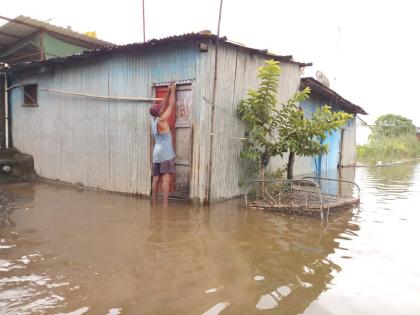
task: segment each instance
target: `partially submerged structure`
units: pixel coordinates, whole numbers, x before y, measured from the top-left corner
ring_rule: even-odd
[[[314,78],[311,77],[301,78],[300,88],[303,89],[309,87],[311,90],[310,98],[300,104],[306,115],[310,115],[319,107],[325,105],[329,105],[333,111],[343,111],[355,115],[341,129],[327,134],[327,138],[322,142],[328,144],[329,151],[327,155],[323,155],[307,158],[300,158],[295,167],[299,169],[301,174],[326,174],[331,170],[335,170],[339,167],[355,166],[356,162],[356,116],[360,114],[365,115],[367,114],[364,109],[359,106],[352,103],[341,96],[336,92],[323,84]]]
[[[151,187],[151,142],[148,106],[165,92],[168,82],[174,80],[178,81],[174,139],[176,155],[176,196],[206,202],[243,195],[244,189],[237,184],[244,173],[245,165],[240,156],[245,128],[236,114],[237,103],[245,97],[249,88],[256,88],[259,82],[257,77],[258,69],[268,59],[280,60],[282,71],[279,82],[278,99],[279,105],[295,94],[301,84],[301,68],[309,65],[292,60],[292,56],[273,55],[266,50],[253,49],[211,34],[194,33],[141,43],[97,49],[71,56],[15,65],[8,73],[9,107],[12,119],[11,130],[13,146],[34,156],[36,172],[41,176],[116,192],[149,195]],[[285,162],[279,158],[272,158],[269,168],[274,171]],[[306,168],[301,168],[297,158],[295,174],[308,173]],[[217,78],[215,86],[215,60],[216,42],[218,42]],[[210,132],[214,120],[214,133]]]
[[[297,179],[254,180],[248,183],[245,198],[245,203],[247,207],[269,210],[295,212],[305,214],[314,214],[319,215],[323,220],[325,212],[327,220],[330,210],[331,210],[359,204],[360,200],[360,188],[356,183],[342,179],[325,178],[317,176],[315,177],[305,177]]]

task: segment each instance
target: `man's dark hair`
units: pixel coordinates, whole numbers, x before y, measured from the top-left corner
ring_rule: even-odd
[[[149,108],[149,112],[151,116],[155,117],[159,117],[160,116],[160,112],[161,106],[159,104],[155,104],[153,105]]]

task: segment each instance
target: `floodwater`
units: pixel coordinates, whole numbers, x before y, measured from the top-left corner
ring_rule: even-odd
[[[219,203],[209,209],[180,204],[172,205],[168,209],[152,208],[146,200],[114,194],[44,183],[15,183],[0,185],[0,314],[203,314],[210,315],[223,314],[420,314],[420,163],[400,166],[351,170],[362,189],[361,207],[330,214],[328,224],[317,218],[244,209],[242,200]]]

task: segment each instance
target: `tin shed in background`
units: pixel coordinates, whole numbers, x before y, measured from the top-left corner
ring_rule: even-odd
[[[114,44],[90,36],[73,31],[70,27],[66,28],[61,27],[42,21],[21,15],[12,19],[0,15],[0,20],[9,21],[0,27],[0,62],[11,65],[23,62],[38,60],[44,60],[57,57],[70,55],[92,49],[113,45]]]

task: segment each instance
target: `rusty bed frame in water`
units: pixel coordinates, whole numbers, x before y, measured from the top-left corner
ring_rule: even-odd
[[[295,212],[306,214],[320,214],[321,219],[324,219],[324,211],[327,211],[327,218],[330,210],[353,205],[360,203],[360,189],[358,185],[351,181],[319,177],[305,177],[298,179],[257,180],[248,182],[245,197],[245,202],[247,207],[271,210]],[[353,195],[356,190],[356,196]]]

